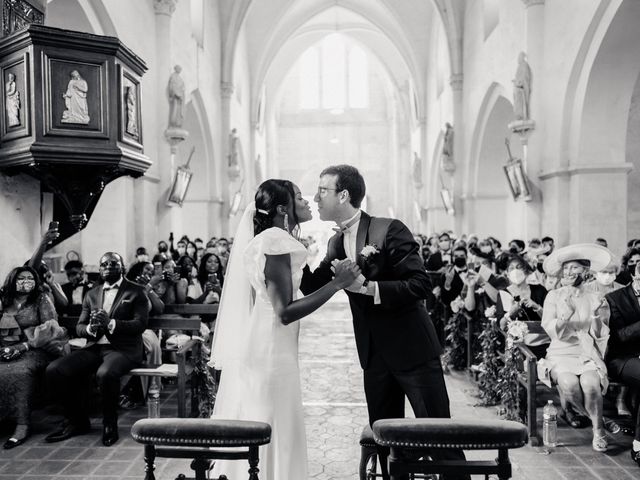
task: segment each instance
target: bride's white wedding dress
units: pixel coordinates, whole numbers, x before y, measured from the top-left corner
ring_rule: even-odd
[[[249,318],[251,337],[246,339],[246,348],[240,361],[235,361],[222,367],[221,380],[212,418],[260,421],[268,423],[272,426],[271,443],[260,448],[259,457],[260,480],[307,480],[307,453],[298,359],[299,321],[284,326],[276,316],[267,294],[264,271],[267,255],[290,254],[293,292],[298,292],[302,276],[302,270],[307,260],[307,249],[283,229],[273,227],[262,232],[253,238],[246,247],[243,258],[244,273],[255,291],[255,304]],[[245,480],[248,476],[248,463],[240,461],[215,461],[212,479],[224,474],[231,480]]]

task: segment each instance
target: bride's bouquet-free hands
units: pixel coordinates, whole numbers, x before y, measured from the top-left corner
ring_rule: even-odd
[[[334,260],[332,263],[332,269],[334,272],[334,277],[333,281],[337,287],[337,288],[342,289],[349,287],[358,277],[361,273],[361,271],[357,264],[347,259],[342,260]]]

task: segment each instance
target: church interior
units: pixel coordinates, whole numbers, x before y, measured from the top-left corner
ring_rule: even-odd
[[[0,239],[7,249],[0,259],[2,278],[38,252],[59,284],[66,282],[65,265],[76,260],[91,278],[98,278],[104,252],[118,252],[127,268],[141,256],[153,257],[160,241],[207,253],[223,238],[227,255],[243,212],[261,183],[270,178],[288,179],[298,186],[316,216],[301,229],[317,265],[335,226],[318,218],[314,200],[321,172],[330,165],[349,164],[360,170],[367,186],[361,209],[375,217],[398,218],[426,248],[446,235],[452,242],[494,239],[506,250],[512,242],[551,239],[556,248],[602,240],[623,270],[639,260],[630,249],[640,232],[640,0],[3,0],[0,70],[4,87],[0,125]],[[338,296],[302,326],[300,353],[311,480],[375,479],[357,470],[362,450],[358,440],[367,417],[346,297]],[[33,412],[39,423],[27,445],[0,452],[0,479],[145,478],[143,447],[128,435],[134,422],[147,417],[146,406],[123,413],[116,454],[79,436],[58,451],[41,440],[49,425],[47,410]],[[640,478],[625,426],[610,441],[606,456],[592,451],[591,429],[573,429],[558,421],[559,446],[551,452],[529,434],[524,448],[512,450],[513,478]],[[446,376],[453,417],[496,418],[509,407],[484,406],[469,392],[477,387],[476,358],[468,351],[469,361]],[[191,472],[187,460],[158,460],[157,479]],[[546,390],[527,414],[542,436],[544,400],[558,396]],[[162,409],[175,410],[180,393],[173,382],[161,392]],[[520,398],[532,389],[516,382]],[[322,331],[325,319],[333,337]]]

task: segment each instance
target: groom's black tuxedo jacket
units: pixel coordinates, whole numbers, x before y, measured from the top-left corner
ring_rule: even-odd
[[[374,297],[347,291],[352,312],[355,335],[360,362],[363,369],[367,368],[372,348],[379,353],[391,370],[408,370],[440,355],[441,347],[423,301],[431,293],[431,285],[418,252],[418,246],[408,228],[399,220],[371,217],[362,211],[356,238],[357,262],[366,278],[378,282],[381,304],[374,305]],[[343,234],[338,232],[329,241],[326,256],[314,272],[306,266],[300,288],[304,294],[310,294],[333,279],[331,263],[334,259],[346,259]],[[366,258],[360,253],[366,245],[375,246],[380,251]]]

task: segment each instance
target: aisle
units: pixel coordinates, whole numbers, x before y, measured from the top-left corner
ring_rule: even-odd
[[[309,478],[315,480],[356,480],[360,453],[358,442],[361,430],[367,421],[367,416],[362,383],[362,372],[358,362],[349,309],[346,296],[341,295],[301,322],[300,359],[309,453]],[[562,445],[552,455],[544,454],[541,448],[526,447],[512,452],[513,480],[546,480],[640,479],[640,469],[631,461],[628,450],[632,437],[618,435],[610,439],[610,450],[605,455],[591,450],[591,429],[573,430],[560,421],[558,438]],[[452,415],[456,418],[496,418],[496,408],[476,407],[475,386],[464,373],[455,372],[445,376],[450,399]],[[467,458],[495,459],[495,452],[467,452]],[[407,404],[406,411],[411,411]]]

